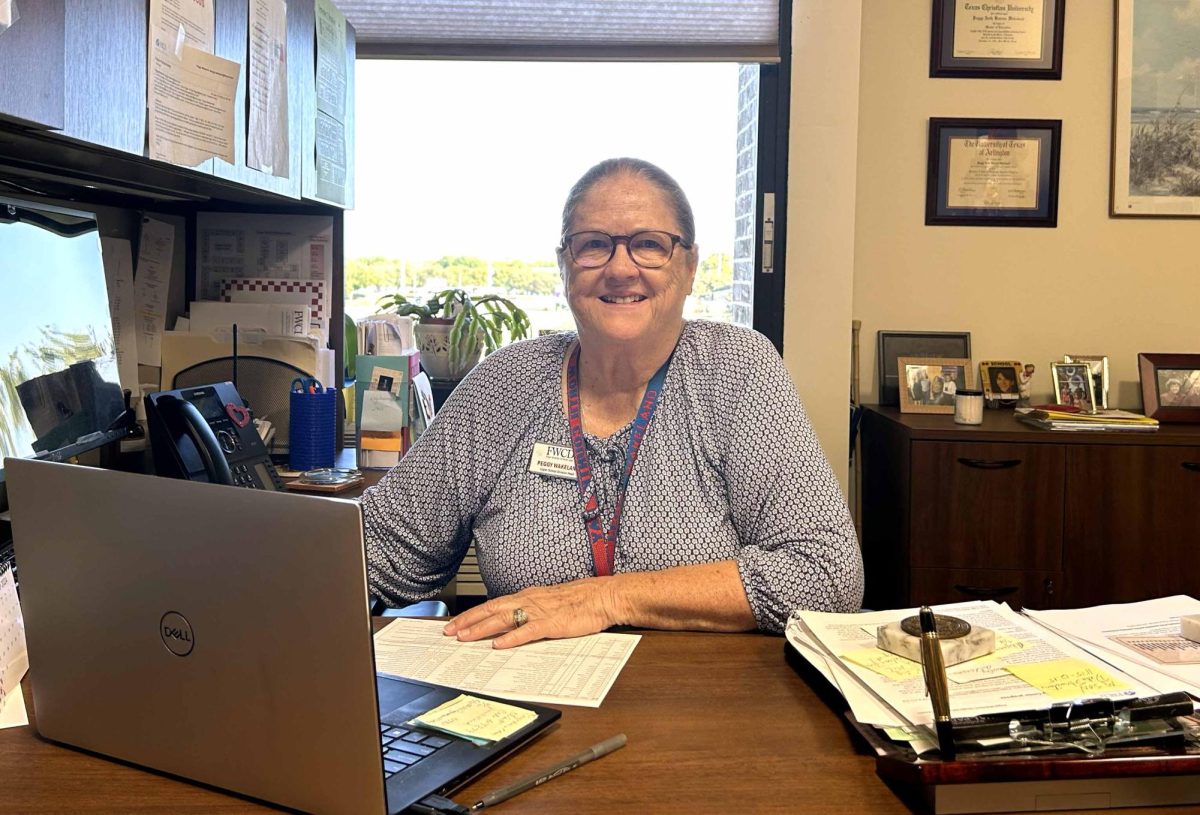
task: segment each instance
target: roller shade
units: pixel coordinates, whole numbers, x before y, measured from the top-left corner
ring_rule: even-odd
[[[358,57],[472,58],[572,60],[607,59],[647,60],[777,62],[779,58],[779,0],[650,0],[643,2],[617,0],[336,0],[336,4],[356,30]]]

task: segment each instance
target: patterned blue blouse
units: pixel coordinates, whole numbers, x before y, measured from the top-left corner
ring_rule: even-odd
[[[791,378],[771,343],[756,332],[722,323],[689,320],[685,325],[629,484],[615,557],[615,572],[649,571],[696,563],[735,559],[758,626],[778,633],[794,608],[856,612],[863,598],[862,558],[846,503],[807,418]],[[561,583],[595,574],[576,482],[530,471],[532,448],[538,442],[570,447],[570,437],[561,397],[561,364],[574,336],[568,332],[513,344],[486,358],[453,392],[432,424],[399,463],[362,497],[371,590],[391,603],[431,598],[452,578],[473,538],[483,579],[493,598],[531,586]],[[586,437],[603,522],[610,518],[632,422],[609,438]]]

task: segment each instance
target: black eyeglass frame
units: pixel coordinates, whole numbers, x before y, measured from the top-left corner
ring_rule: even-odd
[[[630,258],[634,263],[643,268],[661,268],[669,263],[673,258],[675,245],[681,245],[685,251],[690,251],[693,247],[681,235],[670,233],[664,230],[641,230],[631,235],[612,235],[601,230],[582,230],[564,236],[558,248],[560,252],[569,251],[572,261],[584,268],[600,268],[610,262],[614,256],[619,241],[624,241]],[[656,266],[649,266],[637,260],[634,256],[631,247],[631,239],[643,234],[655,234],[668,236],[671,240],[671,249],[666,259],[660,264]],[[572,238],[585,234],[596,234],[606,236],[611,242],[610,252],[607,258],[602,262],[593,266],[585,266],[579,262],[570,243]]]

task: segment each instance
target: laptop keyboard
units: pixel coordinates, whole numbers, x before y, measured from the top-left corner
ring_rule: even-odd
[[[395,774],[413,765],[442,748],[452,743],[451,739],[438,735],[426,733],[417,730],[381,725],[381,738],[385,776],[389,778]]]

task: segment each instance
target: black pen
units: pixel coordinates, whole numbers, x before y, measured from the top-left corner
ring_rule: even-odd
[[[546,769],[493,792],[487,794],[471,807],[472,811],[495,805],[564,774],[588,762],[606,755],[626,745],[626,734],[618,734]]]
[[[926,686],[931,698],[935,721],[939,748],[943,760],[955,760],[955,748],[949,700],[948,683],[934,615],[929,606],[921,606],[919,613],[921,632],[921,644],[922,664]]]

